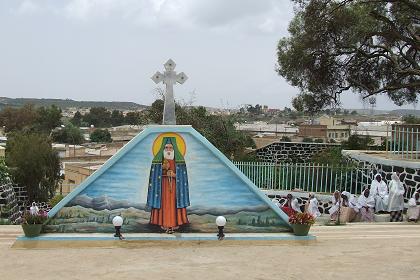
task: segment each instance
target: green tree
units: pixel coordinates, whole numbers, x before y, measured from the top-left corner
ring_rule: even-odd
[[[250,136],[240,131],[237,131],[234,125],[235,119],[228,116],[210,115],[203,106],[197,107],[185,108],[178,106],[176,107],[177,121],[178,124],[188,124],[201,133],[208,140],[229,158],[233,158],[237,160],[240,160],[244,158],[248,158],[248,156],[245,152],[245,147],[256,147]]]
[[[109,133],[108,129],[95,129],[90,135],[90,139],[92,142],[103,143],[107,143],[112,142],[112,140],[110,132]]]
[[[125,124],[136,125],[140,125],[144,123],[144,118],[142,113],[140,112],[128,112],[125,117],[124,122]]]
[[[61,125],[62,112],[60,108],[54,105],[53,105],[49,107],[39,107],[37,110],[37,116],[34,127],[37,132],[41,132],[50,133],[51,130]]]
[[[74,145],[83,143],[84,142],[84,138],[82,133],[80,129],[69,122],[66,126],[55,129],[52,133],[52,138],[54,142],[72,144]]]
[[[380,94],[385,94],[398,105],[416,102],[420,87],[420,48],[419,23],[420,5],[419,0],[367,0],[363,1],[351,0],[293,0],[296,4],[294,17],[289,26],[290,36],[280,40],[278,46],[278,67],[277,72],[293,85],[301,89],[301,96],[308,95],[312,96],[311,103],[313,110],[319,110],[334,103],[339,103],[339,97],[342,92],[350,90],[361,94],[363,98]]]
[[[0,125],[5,127],[5,132],[16,131],[26,129],[28,130],[32,128],[36,121],[38,117],[38,113],[35,109],[33,105],[27,104],[21,108],[17,108],[7,107],[3,109],[0,113]]]
[[[256,104],[255,107],[251,105],[248,105],[247,108],[247,112],[251,114],[257,115],[262,113],[262,106],[258,104]]]
[[[70,121],[73,125],[78,127],[82,126],[82,121],[83,117],[81,113],[78,111],[77,110],[73,117]]]
[[[350,150],[365,150],[369,149],[369,146],[374,144],[374,140],[369,136],[350,135],[350,136],[347,141],[342,142],[343,149]]]
[[[14,182],[21,186],[25,187],[29,201],[46,201],[53,196],[58,185],[61,179],[60,174],[60,161],[57,152],[53,150],[50,142],[47,136],[40,134],[32,133],[16,132],[8,135],[8,139],[6,149],[6,162],[10,170]]]
[[[313,96],[309,94],[301,94],[296,97],[292,99],[292,105],[295,109],[296,111],[308,114],[308,115],[313,116],[318,112],[319,112],[319,108],[317,108],[316,104],[317,100],[315,100],[314,96]]]
[[[403,121],[407,124],[420,124],[420,117],[417,117],[413,115],[408,115],[403,117]]]
[[[123,124],[124,124],[124,116],[122,112],[118,110],[113,110],[111,114],[111,119],[110,117],[111,125],[114,126],[119,126]]]
[[[146,114],[149,121],[156,124],[161,124],[163,119],[163,117],[164,101],[161,99],[157,99],[152,103],[151,107],[149,107]]]
[[[107,127],[111,126],[111,113],[104,107],[91,107],[90,112],[84,115],[83,116],[83,122],[87,123],[89,125],[87,126],[93,125],[100,128]]]
[[[312,157],[312,161],[319,164],[340,165],[345,163],[345,159],[343,157],[341,153],[342,149],[339,145],[338,147],[333,147],[316,154]]]
[[[4,159],[0,158],[0,183],[1,185],[6,184],[11,182],[11,177],[9,169],[6,164]]]

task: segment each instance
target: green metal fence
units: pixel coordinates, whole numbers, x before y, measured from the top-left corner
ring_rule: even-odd
[[[373,172],[369,167],[356,167],[353,165],[347,165],[335,166],[310,163],[301,163],[291,164],[285,163],[277,164],[265,162],[233,162],[258,188],[269,190],[297,190],[309,192],[326,193],[331,193],[337,190],[345,190],[353,193],[360,194],[363,189],[371,183]]]
[[[393,125],[391,130],[392,136],[391,143],[390,147],[393,154],[403,159],[413,159],[417,160],[420,159],[420,125]]]

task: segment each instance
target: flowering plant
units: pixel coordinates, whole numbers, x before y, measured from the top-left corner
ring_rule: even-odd
[[[47,217],[47,212],[43,210],[41,210],[36,213],[33,214],[29,211],[25,211],[22,217],[22,224],[42,224],[47,220],[48,216]]]
[[[289,223],[292,224],[296,224],[311,225],[315,223],[315,217],[308,213],[293,213],[289,218]]]

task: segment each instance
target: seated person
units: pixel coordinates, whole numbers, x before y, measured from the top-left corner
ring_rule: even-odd
[[[292,194],[288,194],[287,197],[287,199],[281,208],[288,216],[290,216],[295,213],[297,212],[301,213],[301,212],[298,201],[295,197],[294,199]]]
[[[318,201],[313,193],[310,193],[309,195],[309,199],[307,204],[307,208],[306,211],[310,214],[316,218],[320,217],[321,215],[321,214],[318,207]]]
[[[364,222],[373,222],[374,220],[374,212],[375,202],[374,198],[370,195],[370,191],[369,189],[365,189],[359,197],[357,202],[360,214],[361,214],[361,221]]]
[[[339,210],[342,202],[340,196],[341,196],[339,191],[335,191],[332,197],[332,205],[330,209],[329,208],[330,220],[335,222],[338,217]]]
[[[370,191],[370,195],[374,198],[375,202],[375,213],[383,212],[387,212],[388,210],[388,206],[389,192],[387,184],[383,181],[382,177],[379,173],[374,176],[374,179],[371,184]]]
[[[354,196],[350,193],[346,191],[343,191],[341,195],[342,202],[341,204],[341,208],[340,213],[341,211],[340,217],[340,221],[345,222],[352,222],[356,217],[359,210],[357,207],[357,203],[355,200]]]
[[[419,220],[420,212],[420,193],[418,192],[416,192],[413,196],[408,202],[407,216],[407,220],[410,222],[416,222]]]

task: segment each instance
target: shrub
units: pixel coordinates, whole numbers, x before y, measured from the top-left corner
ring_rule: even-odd
[[[31,214],[29,211],[25,211],[22,218],[22,224],[43,224],[47,219],[48,218],[47,213],[46,211],[40,210],[39,212],[35,214]]]
[[[59,203],[64,197],[63,195],[57,195],[55,196],[49,200],[49,204],[52,208],[53,207]]]

